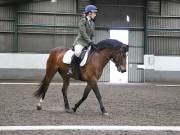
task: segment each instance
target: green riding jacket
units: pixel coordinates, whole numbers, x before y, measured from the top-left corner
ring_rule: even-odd
[[[84,46],[88,46],[90,42],[94,42],[95,28],[94,22],[91,21],[91,23],[86,17],[82,17],[80,21],[79,22],[79,29],[78,34],[73,44],[73,46],[79,44],[83,45]]]

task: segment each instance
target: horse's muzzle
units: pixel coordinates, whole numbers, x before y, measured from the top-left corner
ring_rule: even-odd
[[[117,70],[122,73],[126,72],[126,67],[122,66],[119,66]]]
[[[126,68],[125,70],[121,70],[121,74],[122,73],[126,72]]]

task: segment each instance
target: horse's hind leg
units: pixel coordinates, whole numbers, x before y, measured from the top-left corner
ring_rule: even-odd
[[[85,101],[89,94],[91,90],[91,87],[88,83],[84,91],[83,97],[75,104],[74,108],[72,108],[75,113],[77,109],[83,102],[84,101]]]

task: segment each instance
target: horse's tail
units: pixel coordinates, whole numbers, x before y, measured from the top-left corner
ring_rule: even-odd
[[[46,93],[50,83],[54,75],[57,71],[58,70],[57,67],[57,61],[55,56],[56,56],[54,52],[52,52],[49,57],[47,61],[46,70],[46,74],[44,78],[41,82],[39,87],[38,90],[33,93],[33,94],[35,97],[44,99]]]
[[[45,94],[47,91],[48,87],[50,83],[48,80],[47,82],[46,75],[43,80],[41,82],[39,87],[37,91],[36,90],[33,94],[35,97],[44,99],[45,95]]]

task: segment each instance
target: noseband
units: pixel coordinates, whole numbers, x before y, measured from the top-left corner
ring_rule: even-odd
[[[118,61],[117,63],[115,59],[107,56],[103,53],[102,52],[98,52],[98,53],[103,55],[108,61],[111,60],[116,66],[117,68],[119,64]]]
[[[99,51],[98,53],[104,56],[108,61],[111,60],[116,66],[117,68],[119,64],[114,58],[106,56],[104,53]],[[124,53],[123,51],[122,53]]]
[[[116,66],[117,68],[119,64],[116,62],[114,58],[111,58],[111,60]]]
[[[111,60],[116,66],[117,67],[123,63],[120,63],[120,64],[114,59],[116,58],[111,58]],[[122,53],[124,53],[123,51]]]

